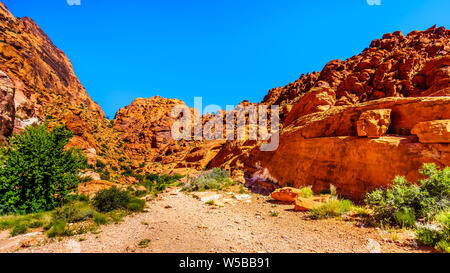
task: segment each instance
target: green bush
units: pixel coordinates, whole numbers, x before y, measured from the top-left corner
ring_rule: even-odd
[[[93,199],[93,204],[96,209],[101,212],[109,212],[116,209],[126,209],[128,204],[130,201],[130,197],[128,192],[120,190],[116,187],[112,187],[112,188],[99,191]]]
[[[374,209],[375,214],[374,217],[377,222],[393,224],[402,226],[406,226],[414,227],[413,221],[419,220],[423,222],[431,219],[440,212],[450,208],[450,168],[448,167],[443,170],[438,170],[434,164],[424,164],[423,168],[419,171],[424,175],[429,177],[420,181],[420,185],[416,185],[409,182],[403,177],[396,177],[390,189],[379,189],[367,194],[365,202]]]
[[[73,235],[72,231],[68,228],[68,225],[66,221],[62,220],[58,220],[58,221],[53,222],[47,232],[47,236],[51,238],[59,236],[71,236]]]
[[[314,193],[311,188],[312,187],[303,187],[305,188],[301,188],[300,191],[299,196],[303,198],[308,198],[314,195]]]
[[[52,210],[65,199],[70,189],[75,188],[79,180],[78,176],[79,170],[86,167],[87,161],[79,150],[69,149],[64,149],[73,134],[63,127],[55,127],[51,132],[44,124],[35,127],[31,126],[18,135],[14,135],[10,140],[10,147],[0,147],[0,207],[3,213],[31,213]]]
[[[436,218],[436,222],[432,225],[423,226],[417,229],[416,233],[417,241],[423,245],[432,246],[439,250],[439,251],[446,252],[450,253],[450,212],[447,211],[443,213]]]
[[[131,198],[131,199],[127,206],[128,210],[138,212],[143,211],[145,207],[145,200],[143,200],[139,198]]]
[[[98,225],[104,225],[108,223],[107,216],[101,213],[95,212],[97,213],[94,213],[93,217],[93,221]]]
[[[95,211],[90,207],[88,203],[84,202],[73,202],[56,209],[53,215],[53,219],[56,221],[61,220],[65,221],[69,223],[74,223],[87,220],[93,217]]]
[[[416,222],[416,219],[414,211],[412,209],[403,207],[404,208],[402,208],[394,213],[393,217],[396,223],[400,225],[402,227],[414,227]]]
[[[235,184],[230,178],[228,172],[218,168],[216,168],[211,171],[202,173],[200,176],[190,181],[190,184],[185,187],[184,190],[191,191],[219,190],[225,189]]]
[[[144,185],[149,191],[154,193],[156,194],[164,191],[168,187],[177,183],[184,176],[175,174],[176,175],[168,175],[150,174],[146,174],[143,178],[144,183],[143,181],[142,185]]]
[[[353,204],[351,201],[347,200],[339,200],[336,198],[331,198],[330,200],[316,208],[315,208],[310,211],[311,215],[311,218],[316,219],[320,219],[336,217],[340,216],[348,212],[352,209]]]
[[[11,237],[18,236],[16,235],[24,234],[26,233],[28,229],[26,225],[22,224],[18,224],[20,225],[15,226],[11,232],[10,233]]]

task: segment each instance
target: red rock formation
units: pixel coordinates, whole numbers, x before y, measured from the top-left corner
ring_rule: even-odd
[[[12,82],[4,72],[0,71],[0,146],[6,139],[6,137],[10,136],[13,130],[15,114],[14,101],[14,86]]]
[[[168,156],[180,152],[180,148],[179,143],[175,143],[171,135],[171,128],[176,119],[172,117],[172,108],[178,105],[184,105],[184,102],[176,99],[167,99],[159,97],[153,97],[148,99],[139,98],[134,100],[131,105],[126,106],[118,111],[114,120],[114,128],[121,133],[121,137],[125,144],[125,150],[131,157],[137,160],[142,160],[147,157],[151,161],[162,161],[164,156]]]
[[[123,153],[118,150],[119,140],[115,131],[109,127],[110,122],[104,118],[103,111],[89,96],[74,73],[71,63],[64,53],[55,46],[44,32],[34,21],[27,17],[20,19],[13,16],[1,2],[0,5],[0,69],[12,80],[15,91],[13,102],[9,101],[12,96],[8,96],[8,102],[2,99],[2,103],[15,110],[13,128],[10,123],[1,122],[1,127],[7,127],[8,132],[12,130],[18,132],[27,126],[36,123],[49,122],[50,127],[62,123],[77,136],[69,145],[83,148],[91,163],[95,162],[97,155],[101,154],[105,157],[113,158]]]
[[[0,2],[0,70],[6,75],[0,74],[0,141],[10,134],[34,122],[48,121],[50,127],[61,122],[76,135],[68,146],[83,148],[91,164],[100,158],[108,167],[119,166],[126,160],[127,165],[145,172],[171,172],[177,169],[188,174],[192,168],[223,167],[242,179],[242,171],[260,186],[265,185],[273,190],[277,187],[271,181],[284,185],[292,181],[296,187],[312,185],[314,190],[328,189],[330,184],[334,184],[340,193],[357,199],[373,188],[388,185],[395,175],[404,175],[413,180],[419,177],[417,170],[424,162],[434,162],[440,165],[450,165],[450,153],[447,122],[450,118],[450,30],[433,27],[425,31],[414,31],[405,36],[400,32],[389,33],[376,40],[360,54],[346,60],[332,60],[321,71],[303,75],[296,81],[284,87],[272,89],[260,104],[280,105],[282,126],[279,148],[273,152],[260,152],[260,142],[246,139],[238,141],[174,141],[171,135],[171,127],[175,120],[171,115],[172,108],[182,101],[159,98],[137,99],[130,105],[120,110],[112,122],[105,119],[102,110],[88,95],[76,77],[69,60],[30,18],[17,19]],[[207,115],[203,126],[218,116]],[[244,101],[240,106],[255,105]]]
[[[283,186],[292,181],[296,187],[312,185],[314,190],[326,189],[333,183],[343,195],[359,199],[369,190],[389,184],[396,175],[405,175],[411,180],[417,180],[419,176],[418,170],[424,162],[433,162],[441,166],[450,165],[450,150],[446,124],[443,120],[450,118],[450,75],[449,71],[450,32],[444,28],[433,27],[423,32],[415,31],[405,36],[399,32],[384,35],[382,39],[375,40],[361,54],[344,61],[336,60],[329,62],[320,73],[311,73],[284,87],[271,90],[261,103],[282,105],[281,118],[283,125],[280,138],[280,147],[274,152],[261,152],[258,145],[242,150],[237,142],[227,143],[212,161],[211,165],[232,169],[244,169],[247,176],[262,176]],[[357,136],[368,136],[374,139],[361,138]],[[411,129],[420,139],[411,135]]]
[[[411,133],[417,135],[421,143],[450,143],[450,120],[435,120],[433,121],[421,122],[415,125],[412,130]]]

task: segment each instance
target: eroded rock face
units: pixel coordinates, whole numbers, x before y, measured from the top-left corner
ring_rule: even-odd
[[[378,109],[376,110],[370,110],[363,113],[361,115],[357,122],[357,126],[358,136],[377,137],[384,135],[387,131],[390,125],[391,121],[390,117],[392,110],[390,109]]]
[[[439,151],[437,147],[432,147],[417,142],[414,136],[405,137],[385,136],[374,139],[354,137],[331,137],[312,139],[303,139],[297,134],[291,133],[282,136],[280,148],[270,156],[266,155],[261,155],[255,160],[268,170],[270,174],[282,186],[290,181],[294,181],[294,187],[300,187],[312,185],[315,192],[329,188],[331,183],[335,186],[340,194],[356,199],[364,198],[365,193],[379,187],[385,187],[390,184],[394,177],[402,174],[412,181],[416,181],[420,176],[417,170],[426,162],[435,163],[441,166],[450,164],[448,154],[443,151]]]
[[[178,105],[186,105],[182,101],[175,99],[167,99],[159,97],[154,97],[146,99],[139,98],[133,101],[132,104],[123,108],[118,111],[114,120],[114,129],[120,132],[125,144],[125,152],[138,161],[146,158],[158,162],[167,161],[169,157],[177,155],[182,156],[180,153],[184,150],[185,143],[174,141],[171,134],[171,127],[177,119],[172,116],[172,108]]]
[[[445,120],[450,120],[450,30],[433,27],[425,31],[414,31],[405,36],[400,32],[389,33],[376,40],[360,54],[343,61],[331,60],[321,71],[303,75],[296,81],[286,86],[272,89],[260,104],[280,106],[281,134],[279,148],[273,152],[260,152],[258,141],[174,141],[171,135],[171,127],[175,120],[171,115],[171,109],[182,101],[159,98],[137,99],[130,105],[120,110],[113,121],[105,119],[102,110],[89,96],[75,75],[69,60],[30,18],[17,19],[0,2],[0,70],[6,74],[0,74],[0,139],[33,123],[48,122],[50,127],[62,122],[75,134],[68,146],[82,148],[92,165],[99,159],[108,166],[120,167],[126,163],[128,167],[146,172],[170,173],[175,170],[188,174],[194,169],[220,167],[228,170],[240,180],[247,178],[246,185],[272,191],[291,182],[297,187],[311,185],[315,191],[329,188],[330,184],[335,185],[341,194],[359,199],[369,190],[389,184],[396,175],[404,175],[413,182],[419,177],[418,170],[424,162],[433,162],[441,166],[450,165],[450,150],[448,138],[448,125]],[[212,114],[206,118],[206,122],[215,119]],[[244,101],[242,105],[257,105]],[[137,182],[124,179],[124,183]]]
[[[450,143],[450,120],[434,120],[436,121],[421,122],[415,125],[410,133],[417,135],[421,143]]]
[[[95,162],[97,157],[102,157],[106,160],[116,161],[123,153],[120,148],[120,140],[117,133],[110,126],[110,122],[104,118],[103,110],[89,96],[75,74],[71,63],[65,54],[55,46],[46,34],[32,19],[25,17],[20,19],[13,16],[1,2],[0,5],[0,70],[6,73],[14,85],[15,94],[12,102],[9,95],[7,102],[2,99],[2,104],[7,104],[9,109],[14,107],[14,132],[18,133],[26,127],[38,123],[48,122],[50,128],[60,124],[65,124],[78,138],[69,145],[83,148],[86,154],[91,151],[88,155],[91,162]]]
[[[450,59],[449,31],[442,27],[438,28],[434,26],[425,31],[414,31],[406,36],[399,31],[384,35],[382,39],[374,40],[369,47],[360,54],[343,61],[339,60],[332,60],[318,73],[314,72],[306,75],[302,75],[298,80],[283,87],[272,89],[264,99],[262,103],[266,104],[291,105],[295,111],[286,111],[281,113],[283,122],[287,117],[286,125],[297,118],[315,111],[328,110],[330,106],[350,105],[386,97],[437,96],[445,96],[450,95],[449,83],[450,79],[449,63]],[[323,86],[329,86],[331,90],[326,90],[326,94],[317,90],[318,85]],[[306,101],[302,98],[311,98]],[[303,111],[306,107],[307,111]]]
[[[5,138],[10,136],[13,130],[14,126],[15,111],[14,104],[14,86],[12,82],[9,78],[4,72],[0,71],[0,145],[7,139]]]

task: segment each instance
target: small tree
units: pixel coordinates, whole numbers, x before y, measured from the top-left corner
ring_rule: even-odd
[[[1,213],[31,213],[51,210],[57,206],[67,195],[72,188],[76,186],[79,180],[78,176],[79,170],[86,167],[87,161],[79,150],[65,148],[73,134],[62,126],[56,127],[51,131],[44,125],[29,127],[20,134],[12,136],[10,140],[10,147],[0,147],[0,205]]]

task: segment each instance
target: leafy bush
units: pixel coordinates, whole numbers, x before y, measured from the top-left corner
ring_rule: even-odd
[[[74,223],[82,221],[87,220],[93,217],[94,213],[94,210],[90,207],[88,203],[84,202],[73,202],[61,207],[56,209],[53,216],[54,220],[57,221],[61,220],[65,221],[69,223]]]
[[[145,181],[141,184],[143,185],[151,192],[155,193],[163,192],[168,187],[178,182],[184,176],[178,174],[172,175],[147,174],[146,174],[143,180]]]
[[[351,210],[353,205],[351,201],[347,200],[339,200],[336,198],[332,198],[327,201],[327,202],[323,204],[318,207],[311,210],[311,218],[316,219],[321,219],[326,218],[337,217],[342,215],[350,211]]]
[[[65,199],[70,189],[75,187],[79,181],[78,174],[80,169],[86,167],[87,161],[79,150],[69,149],[64,149],[73,134],[63,127],[56,127],[51,131],[44,125],[39,125],[35,127],[31,126],[18,135],[14,135],[10,140],[10,147],[0,147],[0,205],[3,213],[31,213],[51,210]]]
[[[93,221],[98,225],[104,225],[108,223],[107,216],[101,213],[95,212],[97,213],[94,213],[93,217]]]
[[[305,188],[301,188],[300,191],[299,196],[303,198],[308,198],[314,195],[314,193],[311,188],[312,187],[303,187]]]
[[[96,209],[101,212],[109,212],[116,209],[126,209],[128,204],[130,201],[130,197],[128,193],[119,189],[116,187],[112,187],[112,188],[99,191],[93,199],[93,204]]]
[[[438,215],[437,220],[435,225],[429,225],[423,226],[417,229],[416,233],[417,241],[424,245],[432,246],[441,251],[450,253],[450,212],[446,211],[439,216]]]
[[[131,198],[130,202],[128,203],[127,208],[131,211],[140,212],[138,211],[143,211],[145,206],[145,201],[139,198]]]
[[[20,225],[15,226],[11,232],[10,231],[10,236],[13,237],[21,234],[25,234],[26,233],[28,229],[26,225],[22,224],[18,224]]]
[[[190,181],[190,185],[186,186],[183,190],[192,191],[218,190],[225,189],[235,184],[230,178],[228,172],[218,168],[216,168],[211,171],[202,173],[200,176]]]
[[[372,207],[375,213],[374,217],[377,222],[380,222],[412,227],[416,225],[411,222],[418,220],[424,221],[432,219],[435,215],[444,210],[450,208],[450,168],[448,167],[441,171],[433,164],[424,164],[420,172],[429,178],[420,181],[420,185],[416,185],[409,182],[403,177],[396,177],[393,181],[392,187],[388,189],[379,189],[367,194],[366,203]]]
[[[53,222],[51,226],[48,230],[47,232],[47,236],[51,238],[59,236],[69,236],[73,235],[72,231],[68,228],[68,225],[66,221],[62,220],[58,220],[58,221]]]
[[[394,213],[393,217],[396,223],[397,223],[402,227],[414,227],[415,225],[416,219],[414,210],[411,210],[413,209],[403,207],[398,211]]]

